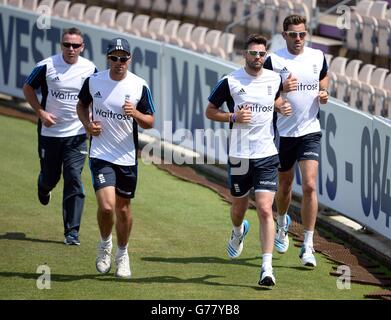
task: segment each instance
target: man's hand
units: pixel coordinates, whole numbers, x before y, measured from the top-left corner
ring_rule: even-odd
[[[292,111],[292,107],[291,105],[288,101],[288,100],[285,99],[283,103],[279,108],[281,114],[285,116],[289,116],[291,115],[293,110]]]
[[[285,92],[296,91],[298,83],[297,82],[297,78],[293,77],[292,73],[290,73],[288,77],[283,84],[283,92]]]
[[[122,107],[124,111],[125,115],[126,115],[130,116],[135,117],[139,111],[136,108],[129,100],[125,100],[125,102],[123,106]]]
[[[326,104],[328,101],[328,94],[327,90],[321,90],[318,95],[320,104]]]
[[[99,136],[102,131],[101,122],[102,121],[95,120],[90,122],[89,122],[86,128],[86,129],[90,135],[95,136]]]
[[[39,116],[42,123],[45,127],[51,127],[51,126],[56,124],[57,117],[51,113],[47,112],[43,109],[39,111]]]
[[[246,106],[236,112],[236,118],[235,122],[242,123],[250,123],[252,118],[252,111],[248,108],[250,107]]]

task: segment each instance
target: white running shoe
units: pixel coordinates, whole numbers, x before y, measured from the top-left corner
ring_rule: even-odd
[[[261,286],[274,286],[276,283],[275,277],[273,273],[273,268],[270,267],[265,269],[261,268],[261,270],[260,279],[258,283]]]
[[[227,253],[229,257],[229,258],[233,259],[239,257],[243,249],[243,241],[249,230],[249,223],[247,220],[243,220],[243,232],[242,236],[239,237],[235,235],[234,230],[232,230],[231,237],[228,243],[227,249]]]
[[[129,257],[127,253],[126,254],[119,256],[116,257],[116,262],[117,268],[115,274],[117,277],[129,279],[131,277],[131,273],[130,266]]]
[[[103,273],[107,273],[110,271],[111,267],[111,257],[112,245],[105,247],[104,248],[100,242],[98,245],[98,255],[96,259],[96,268],[98,272]]]
[[[289,215],[286,215],[286,223],[284,228],[280,227],[277,223],[277,230],[275,240],[274,242],[275,248],[277,252],[282,254],[286,252],[288,250],[289,246],[289,240],[288,233],[289,227],[291,223],[291,219]]]
[[[312,254],[316,251],[313,248],[313,247],[303,245],[301,248],[299,256],[303,265],[306,266],[312,267],[316,267],[316,260],[314,254]]]

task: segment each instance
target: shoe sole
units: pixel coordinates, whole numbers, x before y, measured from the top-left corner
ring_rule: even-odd
[[[258,284],[261,286],[274,286],[275,284],[275,283],[272,278],[267,276],[263,280],[259,280]]]
[[[111,269],[111,264],[108,270],[104,272],[99,270],[96,264],[96,269],[99,273],[104,274],[105,274],[109,273]]]
[[[310,267],[314,267],[312,268],[316,267],[316,264],[310,263],[312,262],[303,263],[302,261],[303,266]]]
[[[115,276],[120,279],[130,279],[131,277],[131,275],[127,276],[121,276],[116,273]]]
[[[70,246],[75,245],[76,246],[80,246],[80,241],[79,243],[75,242],[68,242],[65,240],[64,239],[64,244]]]

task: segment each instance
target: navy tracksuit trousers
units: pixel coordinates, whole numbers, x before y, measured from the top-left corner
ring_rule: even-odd
[[[84,187],[81,179],[81,175],[87,153],[86,134],[69,137],[46,137],[39,134],[38,141],[38,147],[41,169],[38,180],[38,188],[45,193],[51,191],[56,185],[60,179],[62,171],[64,180],[63,195],[63,212],[64,234],[65,236],[71,232],[78,234],[84,205]]]

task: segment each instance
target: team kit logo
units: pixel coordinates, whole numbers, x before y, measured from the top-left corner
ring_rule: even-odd
[[[253,104],[245,103],[247,104],[238,105],[237,108],[239,110],[246,108],[252,111],[253,112],[271,112],[274,110],[274,106],[272,105]]]

